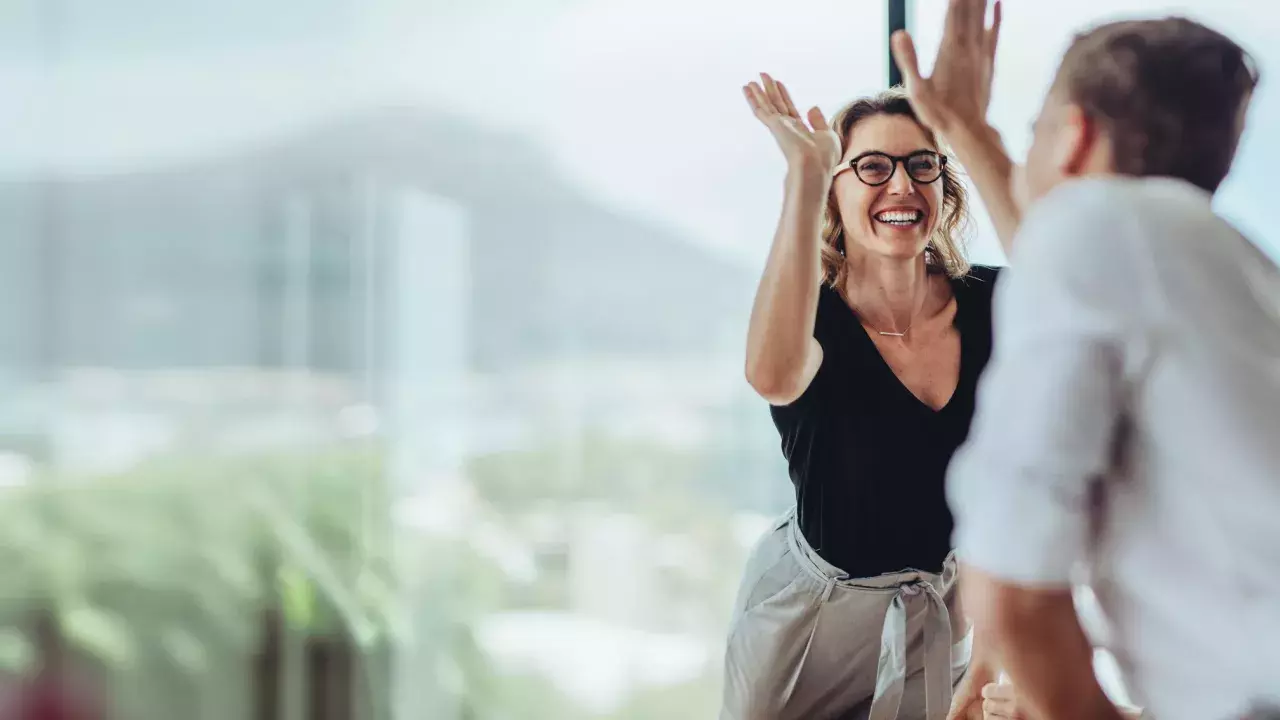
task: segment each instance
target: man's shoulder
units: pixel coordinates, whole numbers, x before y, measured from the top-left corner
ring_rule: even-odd
[[[1109,176],[1077,179],[1063,183],[1031,206],[1024,219],[1017,244],[1020,251],[1025,244],[1029,252],[1050,254],[1058,260],[1087,265],[1120,261],[1126,250],[1150,252],[1154,243],[1167,250],[1182,237],[1192,238],[1230,229],[1228,225],[1213,213],[1210,194],[1183,181],[1167,178],[1140,178]]]
[[[1048,216],[1059,222],[1078,223],[1123,219],[1139,223],[1177,216],[1211,217],[1213,213],[1209,193],[1186,182],[1170,178],[1145,178],[1107,176],[1080,178],[1062,183],[1033,205],[1027,216]]]

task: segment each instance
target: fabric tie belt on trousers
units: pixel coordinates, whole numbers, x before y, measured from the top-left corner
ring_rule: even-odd
[[[798,522],[790,522],[789,539],[796,557],[802,560],[807,569],[822,578],[825,585],[821,601],[825,606],[837,586],[845,585],[858,591],[895,592],[884,617],[875,687],[868,720],[896,720],[907,679],[908,608],[912,598],[922,597],[927,604],[923,630],[923,642],[926,720],[945,720],[952,701],[952,636],[950,615],[944,599],[932,583],[920,576],[894,587],[877,588],[860,585],[846,576],[833,576],[816,562],[816,554],[801,535]],[[954,573],[954,560],[948,557],[943,581],[944,587]]]

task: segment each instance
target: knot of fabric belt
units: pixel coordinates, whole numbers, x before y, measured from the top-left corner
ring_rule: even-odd
[[[933,585],[923,580],[915,580],[900,585],[885,614],[875,689],[868,720],[895,720],[898,715],[907,676],[906,666],[908,603],[911,598],[922,597],[927,604],[923,628],[924,640],[923,665],[926,720],[945,720],[952,698],[951,653],[951,623],[945,602]]]

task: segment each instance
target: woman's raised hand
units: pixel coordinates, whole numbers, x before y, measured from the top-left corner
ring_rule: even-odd
[[[814,174],[829,178],[834,171],[841,154],[841,140],[816,106],[807,112],[808,123],[800,116],[785,86],[762,72],[760,82],[751,82],[742,89],[755,115],[770,131],[786,158],[789,170]]]

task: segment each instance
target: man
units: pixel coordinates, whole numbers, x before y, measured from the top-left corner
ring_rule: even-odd
[[[1211,210],[1211,197],[1231,166],[1257,76],[1250,57],[1230,39],[1197,23],[1178,18],[1105,24],[1078,36],[1067,51],[1035,126],[1025,172],[1029,208],[1020,208],[1011,190],[1012,164],[985,118],[995,47],[984,0],[952,0],[933,77],[921,77],[909,36],[896,35],[893,48],[921,117],[949,140],[980,192],[1007,247],[1012,246],[1011,268],[996,295],[995,345],[969,441],[950,466],[949,495],[955,514],[964,606],[984,641],[956,698],[952,716],[976,714],[982,687],[1004,669],[1030,718],[1119,718],[1091,670],[1092,648],[1073,609],[1071,584],[1083,570],[1111,624],[1108,647],[1117,658],[1131,693],[1156,720],[1232,718],[1280,698],[1280,274],[1274,264]]]

